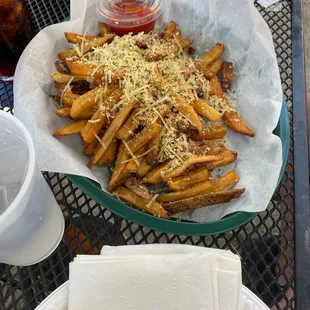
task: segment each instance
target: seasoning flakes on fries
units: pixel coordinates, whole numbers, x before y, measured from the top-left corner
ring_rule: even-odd
[[[191,39],[184,39],[180,29],[176,23],[171,20],[163,34],[155,31],[148,34],[117,36],[102,23],[98,23],[98,33],[91,35],[87,34],[65,33],[65,37],[72,46],[58,54],[58,60],[55,64],[57,70],[51,73],[51,77],[60,95],[52,96],[57,106],[56,114],[60,117],[72,119],[72,123],[54,132],[55,137],[79,134],[84,144],[84,154],[90,158],[89,167],[114,165],[108,189],[112,193],[128,204],[146,213],[168,220],[170,215],[211,205],[226,203],[239,198],[246,189],[230,189],[240,181],[237,173],[234,169],[215,179],[211,171],[235,162],[238,156],[236,152],[228,149],[225,137],[227,133],[227,126],[235,132],[253,138],[254,133],[234,109],[227,96],[233,84],[233,63],[221,59],[225,48],[222,43],[218,43],[201,57],[195,57]],[[148,185],[166,185],[162,193],[153,195]]]

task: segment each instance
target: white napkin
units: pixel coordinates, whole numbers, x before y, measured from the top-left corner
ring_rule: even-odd
[[[123,310],[158,309],[162,310],[169,309],[240,310],[241,276],[241,266],[239,257],[227,251],[183,245],[169,245],[153,245],[110,247],[102,247],[101,256],[78,255],[70,266],[69,297],[69,310],[100,309]]]

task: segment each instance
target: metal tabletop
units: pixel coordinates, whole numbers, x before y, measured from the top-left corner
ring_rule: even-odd
[[[62,242],[54,253],[47,259],[39,264],[29,267],[17,267],[0,264],[0,310],[21,309],[32,310],[47,296],[68,279],[69,262],[79,253],[96,254],[103,245],[139,244],[148,243],[182,243],[230,250],[241,255],[243,271],[243,283],[273,309],[310,309],[310,233],[307,119],[305,99],[305,83],[302,28],[302,0],[288,1],[284,0],[266,10],[257,4],[258,9],[272,30],[282,80],[282,84],[289,112],[291,139],[288,164],[280,187],[265,211],[256,216],[251,222],[233,231],[218,235],[203,237],[177,236],[147,229],[118,217],[85,195],[62,174],[47,172],[44,175],[63,211],[66,221],[66,229]],[[70,0],[29,0],[28,2],[35,29],[38,31],[48,25],[60,22],[69,15]],[[12,85],[0,82],[0,108],[13,114],[13,98]]]

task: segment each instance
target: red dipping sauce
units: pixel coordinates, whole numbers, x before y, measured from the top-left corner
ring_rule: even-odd
[[[162,14],[162,0],[98,0],[97,9],[100,19],[109,27],[111,31],[115,32],[117,35],[122,36],[129,33],[137,34],[140,32],[148,33],[154,29],[157,18]]]

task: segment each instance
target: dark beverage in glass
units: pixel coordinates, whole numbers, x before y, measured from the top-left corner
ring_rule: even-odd
[[[33,36],[33,32],[31,26],[28,12],[26,4],[24,0],[0,0],[0,80],[8,81],[13,80],[14,71],[19,58],[24,49]]]

